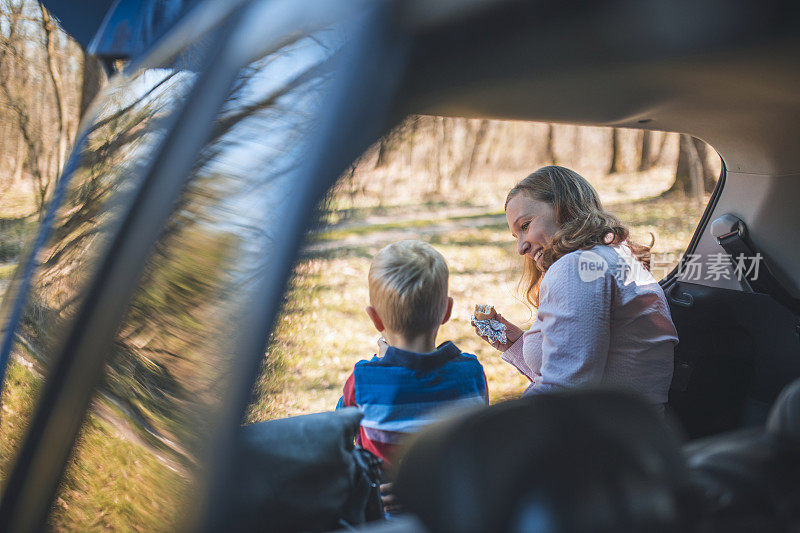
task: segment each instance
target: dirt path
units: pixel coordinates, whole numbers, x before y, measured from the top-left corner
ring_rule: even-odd
[[[319,233],[319,239],[311,241],[303,250],[303,256],[319,254],[343,248],[373,246],[396,241],[452,232],[457,230],[487,227],[505,223],[505,216],[500,214],[485,214],[487,209],[483,208],[476,213],[475,210],[459,215],[450,215],[457,218],[444,218],[437,220],[430,220],[430,216],[426,217],[422,213],[415,215],[405,216],[401,219],[385,217],[369,217],[362,221],[331,226]],[[345,233],[339,238],[327,239],[325,235],[335,235],[341,232]]]
[[[190,455],[178,444],[167,439],[153,429],[140,417],[130,409],[123,402],[106,392],[98,390],[99,397],[94,399],[90,411],[115,429],[118,436],[130,442],[137,444],[149,452],[166,467],[185,477],[190,476],[186,466],[192,462]],[[22,335],[16,335],[17,341],[24,346],[25,350],[16,349],[12,351],[12,357],[16,362],[24,367],[38,380],[44,380],[44,375],[46,364],[44,357]],[[185,458],[185,465],[166,454],[164,448],[173,450],[175,457]],[[141,435],[144,433],[161,444],[162,448],[154,445]],[[114,412],[114,407],[119,412]]]

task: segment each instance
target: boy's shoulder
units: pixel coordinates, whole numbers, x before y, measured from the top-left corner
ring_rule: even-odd
[[[481,365],[476,355],[460,350],[452,341],[447,341],[439,345],[442,347],[446,345],[451,345],[458,352],[458,356],[453,359],[456,361],[468,361],[478,363],[476,364]]]
[[[381,363],[383,359],[382,357],[377,355],[373,355],[370,359],[362,359],[355,363],[355,366],[372,364],[377,363]]]
[[[461,352],[459,357],[465,358],[471,360],[473,360],[479,364],[480,364],[476,355],[466,352]]]
[[[433,368],[437,369],[460,363],[477,366],[483,368],[476,355],[462,351],[450,340],[439,345],[436,351],[427,354],[390,349],[384,356],[374,355],[369,359],[362,359],[355,364],[354,369],[374,367],[403,367],[413,370],[419,370],[425,367],[431,368],[425,363],[433,363]]]

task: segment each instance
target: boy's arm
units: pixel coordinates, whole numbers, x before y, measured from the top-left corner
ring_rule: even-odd
[[[352,407],[357,406],[355,401],[354,378],[354,373],[351,374],[346,381],[343,388],[343,394],[340,398],[337,404],[336,409],[340,409],[346,407]]]

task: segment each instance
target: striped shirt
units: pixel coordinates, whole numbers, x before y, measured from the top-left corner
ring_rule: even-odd
[[[486,379],[483,368],[474,355],[463,353],[449,340],[430,353],[414,353],[390,346],[383,357],[374,356],[370,361],[363,360],[356,363],[354,370],[344,385],[343,394],[336,408],[358,406],[364,413],[357,443],[389,463],[395,454],[398,445],[405,436],[418,430],[438,417],[444,409],[488,404],[488,392]]]

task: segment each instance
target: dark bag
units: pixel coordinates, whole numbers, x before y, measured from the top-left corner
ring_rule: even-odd
[[[381,470],[381,459],[353,444],[363,414],[354,407],[335,411],[300,416],[248,425],[242,429],[240,447],[236,462],[237,479],[230,525],[237,529],[280,531],[328,531],[383,518],[379,489]]]

